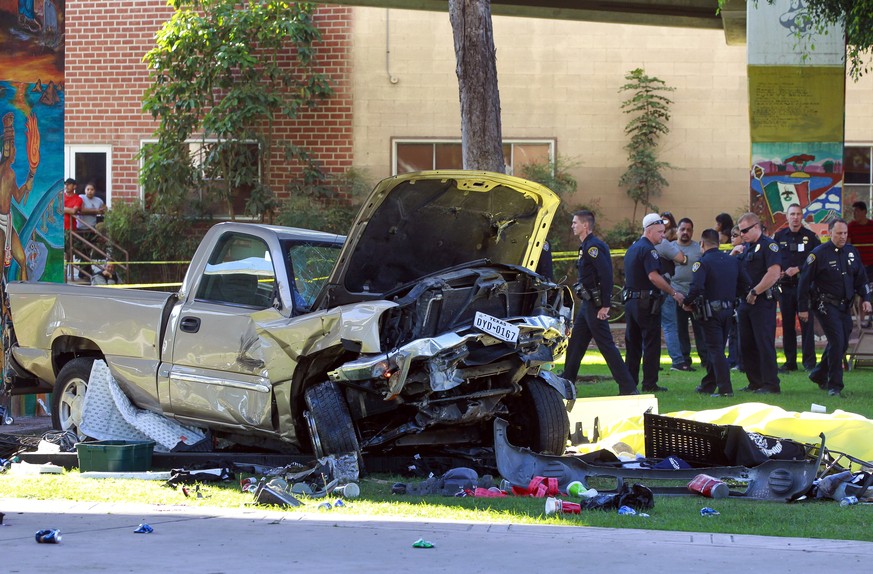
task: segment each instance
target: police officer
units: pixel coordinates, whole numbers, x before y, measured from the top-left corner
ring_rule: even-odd
[[[756,214],[749,212],[740,217],[738,227],[743,239],[741,265],[751,281],[751,288],[741,301],[738,312],[739,339],[745,370],[749,385],[740,390],[764,394],[777,394],[781,392],[777,369],[775,343],[777,294],[774,288],[781,274],[782,258],[778,243],[763,233],[760,220]]]
[[[809,378],[823,389],[827,388],[829,396],[839,396],[843,388],[843,361],[852,329],[851,304],[856,293],[863,299],[862,307],[865,314],[873,311],[870,300],[870,290],[867,284],[868,278],[859,253],[855,247],[848,243],[848,226],[845,220],[837,218],[829,223],[830,242],[817,247],[808,256],[801,272],[798,287],[799,298],[798,305],[800,320],[805,321],[809,320],[808,307],[812,307],[826,335],[827,343],[820,362],[809,374]]]
[[[662,303],[662,291],[675,299],[681,306],[685,297],[673,288],[662,275],[659,255],[655,248],[664,238],[665,223],[656,212],[645,215],[642,223],[643,235],[627,251],[624,260],[626,284],[625,294],[626,310],[626,363],[635,383],[639,380],[640,363],[642,358],[643,371],[642,390],[646,392],[660,392],[668,390],[657,385],[661,346],[660,307]]]
[[[725,347],[732,324],[735,305],[738,297],[746,293],[749,286],[749,280],[741,270],[739,260],[719,250],[719,233],[713,229],[705,229],[701,236],[702,257],[692,265],[692,283],[685,301],[685,309],[692,312],[701,325],[708,358],[706,365],[706,374],[696,392],[709,394],[713,397],[727,397],[734,396],[730,378],[730,368],[725,353]]]
[[[821,243],[817,235],[809,229],[803,226],[803,211],[799,204],[793,203],[787,209],[788,226],[778,231],[774,236],[774,240],[779,243],[782,254],[782,273],[778,284],[781,290],[780,300],[783,334],[783,348],[786,359],[785,363],[779,368],[779,372],[797,371],[797,335],[796,328],[798,284],[800,269],[809,253]],[[808,373],[816,366],[814,323],[811,319],[801,323],[801,331],[802,365]]]
[[[577,264],[578,270],[578,282],[575,289],[582,301],[581,307],[575,319],[567,351],[563,376],[572,382],[576,380],[581,361],[593,337],[613,376],[619,387],[619,395],[638,394],[635,382],[631,376],[612,337],[608,322],[613,282],[613,270],[610,252],[608,246],[594,235],[595,217],[592,212],[585,210],[574,212],[571,227],[573,232],[581,242]]]

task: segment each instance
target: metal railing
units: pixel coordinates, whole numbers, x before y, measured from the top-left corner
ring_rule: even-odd
[[[129,276],[129,256],[128,252],[95,227],[78,219],[76,229],[69,230],[65,247],[65,271],[64,276],[67,283],[76,282],[77,277],[91,283],[94,275],[93,265],[101,266],[111,261],[123,271],[123,276]]]

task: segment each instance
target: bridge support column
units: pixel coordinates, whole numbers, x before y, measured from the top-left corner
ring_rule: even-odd
[[[778,0],[773,4],[761,0],[747,3],[747,29],[749,108],[751,142],[750,209],[759,215],[771,234],[785,225],[787,208],[792,203],[799,203],[804,211],[804,220],[823,228],[829,220],[842,214],[843,151],[845,107],[845,35],[842,27],[830,27],[823,31],[817,29],[806,20],[806,6],[802,0]]]

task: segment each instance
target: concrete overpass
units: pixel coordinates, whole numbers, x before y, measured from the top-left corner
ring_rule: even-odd
[[[723,9],[718,13],[718,0],[491,0],[493,14],[498,15],[644,25],[723,29],[727,45],[743,45],[746,40],[746,0],[727,0]],[[321,3],[436,11],[447,11],[448,0],[320,0]]]

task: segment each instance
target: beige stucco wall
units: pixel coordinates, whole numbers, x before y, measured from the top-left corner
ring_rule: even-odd
[[[556,138],[558,155],[578,164],[572,171],[579,181],[578,200],[598,197],[607,227],[632,214],[633,205],[616,183],[626,166],[624,125],[628,122],[620,107],[625,95],[618,92],[627,72],[639,66],[674,87],[671,132],[663,140],[661,159],[678,168],[666,173],[670,186],[655,203],[679,216],[691,216],[699,230],[711,225],[717,212],[739,213],[748,204],[748,175],[750,150],[745,46],[726,46],[722,31],[619,25],[503,17],[493,18],[504,138]],[[391,174],[391,137],[460,137],[459,107],[452,35],[447,13],[356,8],[353,21],[354,163],[377,179]],[[873,85],[869,78],[848,87],[847,141],[870,142],[873,138]]]

